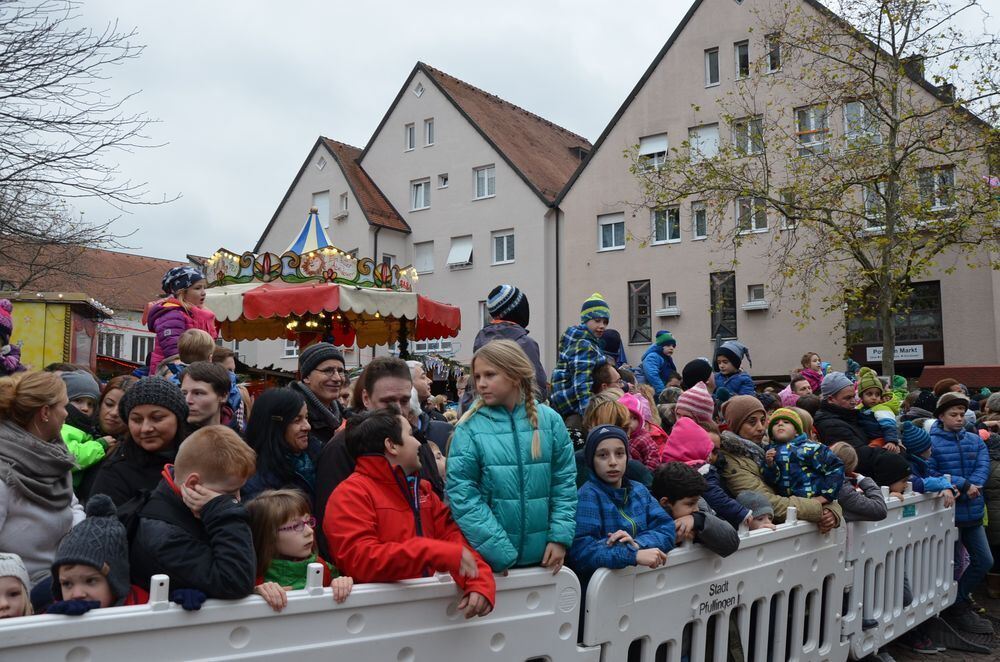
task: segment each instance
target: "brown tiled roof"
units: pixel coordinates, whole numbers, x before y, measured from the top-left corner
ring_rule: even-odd
[[[467,118],[508,161],[536,193],[548,203],[552,203],[581,163],[581,157],[592,148],[591,143],[584,138],[528,111],[419,61],[416,68],[423,71]]]
[[[98,249],[76,247],[68,250],[73,250],[72,266],[64,273],[56,271],[48,273],[25,286],[26,290],[52,292],[82,292],[115,310],[142,311],[147,302],[162,297],[161,280],[168,269],[188,263]],[[23,276],[15,273],[4,274],[4,269],[0,267],[0,279],[18,283]]]
[[[938,366],[925,366],[918,380],[918,385],[923,388],[932,388],[940,379],[952,378],[970,388],[993,387],[1000,387],[1000,365],[942,365]]]
[[[324,137],[320,138],[337,161],[369,224],[408,233],[412,230],[360,165],[359,160],[362,149]]]

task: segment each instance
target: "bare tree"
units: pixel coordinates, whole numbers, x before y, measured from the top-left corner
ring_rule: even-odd
[[[836,0],[835,13],[814,0],[774,0],[757,11],[754,44],[762,57],[751,64],[718,108],[695,109],[695,113],[730,129],[713,155],[696,136],[671,149],[662,165],[653,168],[634,148],[627,154],[645,195],[636,205],[658,208],[688,200],[704,200],[711,229],[721,243],[733,246],[733,260],[754,245],[771,266],[773,292],[788,293],[803,324],[820,314],[849,312],[855,319],[869,318],[882,333],[882,373],[892,375],[897,316],[907,311],[915,282],[937,270],[954,270],[956,260],[970,267],[1000,268],[997,256],[998,188],[989,176],[998,138],[996,123],[1000,98],[1000,42],[994,34],[977,39],[959,30],[959,16],[979,9],[977,0],[967,0],[955,8],[944,0]]]

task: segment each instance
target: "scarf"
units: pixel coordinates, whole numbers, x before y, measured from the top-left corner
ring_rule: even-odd
[[[315,489],[316,475],[315,464],[306,451],[299,453],[286,453],[287,458],[295,473],[301,477],[309,486],[310,490]]]
[[[300,382],[294,382],[293,385],[304,397],[306,401],[310,423],[324,424],[331,430],[336,431],[340,426],[342,418],[339,407],[339,403],[335,400],[330,407],[325,406],[306,385]]]
[[[761,446],[749,440],[743,438],[730,431],[724,431],[721,436],[721,443],[720,448],[724,451],[736,456],[742,456],[749,457],[759,464],[763,464],[765,457],[765,451]]]
[[[265,572],[263,578],[265,582],[275,582],[284,587],[290,587],[295,590],[305,589],[308,564],[317,562],[318,555],[314,552],[308,559],[297,561],[274,558]],[[322,563],[328,570],[332,578],[340,577],[338,571],[329,563],[319,558],[318,562]]]
[[[71,473],[75,464],[64,443],[43,441],[12,422],[5,421],[0,424],[0,480],[27,500],[48,510],[63,510],[71,505],[73,495]]]

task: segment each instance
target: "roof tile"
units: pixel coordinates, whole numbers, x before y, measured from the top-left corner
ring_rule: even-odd
[[[324,144],[337,160],[354,193],[362,210],[370,224],[409,233],[411,229],[373,181],[363,169],[358,161],[363,150],[347,144],[323,137]]]

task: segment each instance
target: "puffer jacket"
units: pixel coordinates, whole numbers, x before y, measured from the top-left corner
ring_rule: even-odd
[[[843,408],[824,401],[820,406],[814,418],[814,425],[819,441],[828,446],[840,441],[845,441],[856,449],[866,446],[869,441],[858,420],[858,410]]]
[[[484,558],[495,572],[513,567],[536,565],[541,561],[546,545],[551,542],[570,547],[576,528],[576,468],[572,445],[565,426],[557,413],[545,405],[536,405],[541,448],[540,458],[532,458],[532,429],[523,403],[511,411],[499,406],[483,406],[464,422],[456,427],[448,455],[446,493],[455,520],[470,543]]]
[[[756,395],[756,389],[752,379],[746,372],[741,370],[727,376],[720,373],[716,373],[715,378],[716,390],[723,388],[727,389],[732,395]]]
[[[956,432],[945,430],[939,421],[934,421],[930,431],[932,446],[932,454],[928,464],[929,468],[944,474],[950,475],[952,483],[960,492],[955,505],[955,519],[957,525],[973,526],[982,522],[985,512],[985,500],[982,492],[972,500],[968,497],[967,492],[970,485],[985,486],[990,474],[990,462],[988,450],[984,442],[975,434],[962,430]]]
[[[672,373],[677,372],[672,356],[665,356],[662,351],[662,346],[653,343],[643,354],[641,363],[645,382],[652,387],[657,396],[663,390],[667,381]]]
[[[1000,461],[992,460],[990,464],[989,478],[984,486],[984,491],[988,515],[987,530],[987,536],[990,545],[1000,545]]]
[[[195,328],[195,320],[191,312],[177,299],[173,297],[162,299],[148,303],[142,317],[142,322],[147,326],[148,330],[156,334],[153,348],[149,363],[151,375],[163,360],[178,353],[177,345],[180,335],[190,328]]]

